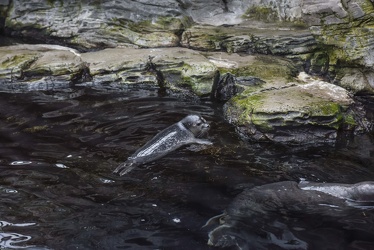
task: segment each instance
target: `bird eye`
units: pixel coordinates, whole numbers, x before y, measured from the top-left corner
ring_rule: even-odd
[[[203,123],[201,122],[199,122],[195,125],[199,126]]]

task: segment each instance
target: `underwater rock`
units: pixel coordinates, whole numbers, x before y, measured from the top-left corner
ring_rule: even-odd
[[[209,234],[209,245],[221,247],[236,247],[239,249],[269,249],[273,247],[277,247],[281,249],[311,249],[314,240],[305,241],[305,236],[300,238],[299,234],[303,232],[307,234],[307,228],[300,229],[305,224],[297,221],[297,218],[304,218],[304,216],[322,218],[326,221],[329,219],[336,221],[343,217],[345,218],[353,212],[360,209],[372,208],[374,203],[374,182],[364,182],[353,184],[321,183],[311,183],[305,182],[299,184],[293,181],[284,181],[255,187],[246,189],[241,193],[232,201],[223,214],[213,217],[206,223],[205,227],[212,228]]]

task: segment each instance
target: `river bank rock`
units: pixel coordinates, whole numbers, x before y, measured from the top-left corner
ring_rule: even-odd
[[[152,84],[164,88],[186,88],[198,95],[206,95],[210,94],[213,81],[218,68],[204,56],[195,51],[183,48],[143,49],[127,48],[107,49],[94,52],[80,53],[70,48],[56,45],[15,45],[13,46],[0,47],[0,83],[12,84],[13,82],[22,83],[27,87],[35,87],[39,84],[41,88],[47,84],[63,84],[67,85],[87,81],[99,84],[111,82],[117,82],[123,84]]]
[[[67,85],[77,79],[80,79],[87,69],[78,52],[69,48],[57,45],[16,45],[10,46],[0,47],[0,83],[3,84],[15,85],[10,87],[15,88],[19,87],[29,89],[41,87],[42,89],[47,85]],[[23,83],[21,87],[19,83]]]
[[[322,12],[318,2],[308,4],[308,8],[303,8],[303,16],[310,29],[314,36],[322,46],[322,48],[325,52],[328,66],[328,72],[334,77],[335,83],[340,85],[357,93],[365,93],[374,94],[374,27],[374,6],[373,2],[368,0],[343,2],[335,0],[324,3],[326,10]]]
[[[312,52],[316,49],[317,45],[316,41],[309,30],[298,27],[291,24],[283,25],[279,25],[257,22],[247,22],[249,23],[239,25],[232,27],[198,26],[194,26],[183,32],[181,40],[181,45],[188,48],[205,51],[225,51],[229,53],[266,54],[272,55],[293,56],[307,54]]]
[[[316,0],[287,0],[279,2],[268,0],[235,0],[229,1],[213,0],[208,4],[201,0],[182,1],[178,0],[163,0],[156,3],[149,0],[134,0],[79,2],[70,0],[61,2],[45,0],[36,2],[31,0],[20,1],[0,1],[0,33],[44,43],[57,43],[85,51],[95,49],[123,47],[141,48],[174,47],[182,46],[188,48],[205,51],[225,51],[231,53],[261,54],[285,56],[299,61],[307,73],[325,76],[339,85],[361,94],[374,94],[374,83],[374,9],[373,2],[369,0],[356,0],[348,1],[330,0],[326,1]]]
[[[198,52],[192,50],[181,48],[145,49],[134,49],[129,48],[125,49],[107,49],[96,52],[91,52],[82,54],[82,59],[90,65],[90,72],[94,81],[101,82],[107,82],[118,81],[125,84],[146,83],[152,83],[158,85],[165,85],[165,87],[187,87],[193,91],[196,95],[205,95],[210,94],[214,77],[217,70],[216,66],[205,57]]]
[[[183,20],[177,1],[169,0],[160,1],[156,4],[145,1],[127,1],[113,2],[107,1],[99,2],[53,1],[49,1],[45,0],[36,2],[32,1],[12,1],[7,10],[7,16],[4,29],[13,36],[22,37],[27,37],[31,40],[35,40],[39,42],[44,42],[52,40],[82,49],[88,49],[101,47],[131,46],[148,47],[165,47],[178,45],[179,39],[176,33],[180,32]]]
[[[313,79],[302,73],[299,76],[300,81],[289,82],[285,84],[265,84],[247,88],[241,93],[230,99],[224,106],[224,113],[226,120],[235,125],[239,133],[246,139],[252,141],[270,141],[293,145],[308,144],[314,145],[325,144],[334,144],[337,139],[339,131],[346,130],[352,130],[359,125],[349,107],[355,102],[346,90],[338,86],[319,80]]]

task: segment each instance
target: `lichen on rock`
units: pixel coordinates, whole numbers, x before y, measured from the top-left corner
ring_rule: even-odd
[[[34,82],[48,76],[52,80],[68,82],[72,81],[82,70],[83,65],[79,54],[75,51],[69,48],[55,45],[13,45],[15,46],[0,47],[0,53],[2,60],[0,60],[0,67],[1,71],[0,78],[0,82],[11,82],[14,80],[20,81],[25,83],[30,82]]]
[[[307,83],[294,82],[279,88],[261,89],[254,92],[252,90],[244,91],[227,102],[224,107],[224,114],[226,119],[237,127],[240,133],[250,140],[258,141],[270,141],[294,144],[303,144],[334,143],[336,139],[338,132],[341,128],[346,127],[344,123],[349,123],[352,129],[352,116],[348,115],[347,110],[353,102],[353,100],[345,89],[323,81],[315,80],[311,80]]]
[[[152,62],[158,69],[162,73],[164,78],[168,85],[174,87],[187,86],[196,94],[201,95],[205,95],[210,93],[214,75],[217,69],[215,65],[208,61],[204,56],[197,52],[188,49],[180,48],[146,49],[140,49],[125,48],[121,49],[108,49],[100,51],[86,53],[82,54],[82,59],[91,65],[90,70],[95,81],[103,81],[104,78],[110,81],[115,81],[127,84],[142,83],[149,83],[157,85],[157,80],[155,75],[147,72],[146,67],[149,58],[152,58]]]

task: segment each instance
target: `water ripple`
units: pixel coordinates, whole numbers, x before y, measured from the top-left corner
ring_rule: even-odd
[[[373,140],[358,138],[357,143],[346,149],[324,148],[302,152],[290,151],[277,145],[248,143],[241,140],[232,126],[223,120],[221,108],[207,100],[191,101],[175,96],[159,96],[156,89],[137,90],[117,84],[110,84],[106,86],[92,85],[73,87],[63,90],[0,94],[0,212],[2,229],[0,248],[27,248],[29,243],[31,249],[114,249],[118,248],[147,249],[206,249],[207,233],[199,228],[211,217],[222,212],[232,200],[243,188],[284,180],[301,180],[339,182],[350,183],[374,179],[374,162],[370,155],[373,150]],[[129,176],[121,177],[111,174],[115,167],[160,131],[191,113],[200,114],[211,123],[209,138],[215,144],[210,148],[184,147],[155,162],[138,167]],[[373,244],[372,235],[374,212],[366,209],[363,213],[356,213],[334,222],[323,216],[319,216],[317,221],[312,215],[288,218],[285,222],[289,228],[304,228],[296,232],[298,236],[309,243],[317,237],[333,241],[337,234],[343,238],[342,248],[348,248],[348,239]],[[339,233],[325,236],[322,228],[334,227]],[[255,228],[267,228],[266,221],[259,217]],[[324,220],[330,223],[322,224]]]
[[[18,165],[16,166],[21,165],[29,165],[33,163],[30,161],[14,161],[9,164],[11,165]]]

